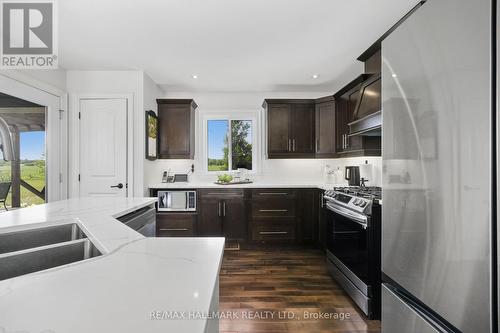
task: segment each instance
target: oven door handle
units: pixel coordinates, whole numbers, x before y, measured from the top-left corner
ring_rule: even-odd
[[[329,203],[326,204],[326,205],[328,209],[355,222],[359,224],[365,229],[368,227],[368,219],[366,216],[352,212],[346,209],[341,207],[335,206]]]

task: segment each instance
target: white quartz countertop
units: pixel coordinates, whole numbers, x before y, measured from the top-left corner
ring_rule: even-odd
[[[0,233],[23,229],[69,223],[78,223],[97,247],[103,252],[102,256],[51,269],[0,281],[0,332],[42,332],[61,333],[74,332],[204,332],[208,322],[207,317],[199,315],[210,311],[214,297],[218,297],[218,275],[224,250],[224,238],[146,238],[124,225],[115,218],[154,203],[156,198],[85,198],[66,200],[0,214]],[[158,320],[158,314],[172,312],[197,315],[195,320],[167,317]]]
[[[317,188],[325,190],[329,190],[337,186],[345,186],[347,185],[335,184],[330,184],[318,182],[304,182],[296,181],[298,182],[291,181],[281,182],[277,181],[273,182],[269,181],[258,181],[248,184],[220,185],[216,184],[212,181],[193,181],[191,182],[163,183],[150,185],[149,187],[153,189],[178,189],[191,188],[195,189],[200,188]]]

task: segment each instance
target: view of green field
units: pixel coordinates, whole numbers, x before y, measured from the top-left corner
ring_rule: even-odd
[[[23,160],[21,163],[21,179],[40,191],[45,187],[45,160]],[[44,203],[44,200],[40,198],[25,188],[21,186],[21,208]],[[11,178],[11,162],[0,161],[0,182],[10,182]],[[6,203],[7,207],[11,207],[11,194],[9,193]]]

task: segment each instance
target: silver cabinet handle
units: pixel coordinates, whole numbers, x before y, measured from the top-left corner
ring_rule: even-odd
[[[345,134],[343,134],[342,137],[343,142],[342,147],[344,150],[346,147],[346,143]]]
[[[323,208],[324,206],[324,195],[322,192],[320,195],[320,207]]]
[[[345,138],[346,144],[346,150],[349,146],[349,138],[347,134],[345,134],[346,140]]]
[[[288,139],[288,145],[287,149],[290,153],[291,149],[291,139]]]
[[[186,228],[161,228],[158,230],[163,231],[188,231],[188,229]]]
[[[259,232],[259,234],[263,235],[267,235],[282,234],[288,234],[288,232],[284,231],[269,231],[267,232]]]
[[[297,151],[296,150],[296,140],[294,139],[292,140],[293,148],[293,152]]]
[[[282,192],[263,192],[259,193],[259,195],[288,195],[288,193]]]
[[[221,203],[219,200],[218,205],[218,216],[221,217]]]
[[[223,203],[223,215],[225,218],[226,214],[226,205],[224,201]]]
[[[261,209],[258,211],[263,212],[288,212],[288,209]]]

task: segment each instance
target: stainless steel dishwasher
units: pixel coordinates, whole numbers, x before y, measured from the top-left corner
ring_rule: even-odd
[[[156,211],[154,206],[148,206],[137,210],[133,212],[118,218],[118,220],[134,230],[147,237],[156,237]]]

